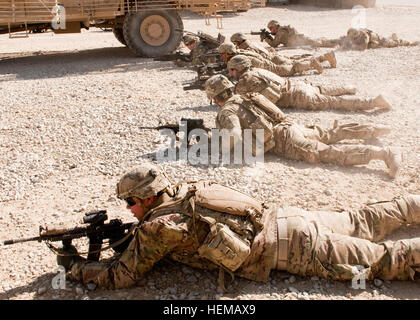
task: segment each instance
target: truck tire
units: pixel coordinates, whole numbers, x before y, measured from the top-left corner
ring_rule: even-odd
[[[123,29],[121,28],[113,28],[113,33],[116,39],[122,44],[126,46],[127,45],[125,39],[124,40]]]
[[[153,57],[168,54],[177,48],[183,36],[183,23],[178,13],[174,10],[149,10],[151,11],[136,12],[126,15],[124,22],[123,29],[124,37],[128,47],[138,56]]]

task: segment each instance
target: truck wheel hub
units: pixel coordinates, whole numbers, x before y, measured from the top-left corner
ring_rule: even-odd
[[[163,17],[159,15],[150,15],[141,22],[140,29],[140,33],[142,38],[148,45],[155,46],[160,46],[164,44],[169,38],[170,34],[170,27],[168,21]]]

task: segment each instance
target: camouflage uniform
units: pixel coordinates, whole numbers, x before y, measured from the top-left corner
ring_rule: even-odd
[[[140,222],[134,233],[134,237],[128,247],[119,258],[106,262],[78,262],[73,264],[71,268],[72,277],[85,283],[94,282],[100,287],[111,288],[122,288],[132,286],[144,276],[146,272],[152,269],[154,264],[165,257],[194,267],[207,269],[228,268],[209,260],[206,250],[215,230],[226,226],[230,229],[226,234],[240,239],[239,243],[248,249],[247,255],[241,258],[241,262],[234,266],[232,272],[243,277],[259,281],[266,281],[272,266],[277,244],[276,239],[276,224],[269,224],[268,219],[275,220],[273,212],[266,211],[264,205],[246,195],[232,189],[211,182],[202,181],[198,182],[185,182],[172,186],[159,197],[157,201],[158,205],[148,211],[144,221]],[[235,250],[225,247],[223,260],[230,255],[233,260],[237,259]],[[228,213],[229,210],[238,211],[234,214]],[[259,255],[264,252],[268,255]]]
[[[216,120],[216,126],[220,129],[238,130],[249,129],[265,129],[264,148],[266,152],[270,150],[277,155],[288,159],[305,161],[311,163],[330,163],[343,166],[368,164],[372,160],[383,160],[389,167],[393,166],[394,156],[389,150],[373,146],[361,145],[331,145],[337,142],[348,139],[362,139],[366,140],[379,137],[390,132],[387,128],[355,123],[344,124],[330,129],[325,129],[318,126],[302,126],[285,120],[273,121],[270,116],[261,111],[261,102],[267,105],[270,101],[262,101],[260,95],[251,94],[247,99],[235,94],[225,102],[218,114]],[[266,119],[265,125],[259,127],[255,125],[262,122],[260,115]],[[396,174],[391,172],[391,176]],[[271,109],[276,108],[272,105]]]
[[[164,257],[198,268],[215,269],[221,267],[201,256],[203,246],[208,240],[214,230],[202,217],[212,218],[218,216],[217,228],[229,227],[231,236],[237,237],[250,248],[246,259],[233,271],[235,275],[262,282],[268,281],[271,269],[286,270],[292,273],[302,275],[313,275],[336,280],[349,280],[359,273],[355,267],[362,266],[366,269],[366,279],[370,280],[376,277],[388,280],[414,280],[420,277],[420,238],[376,243],[397,229],[401,225],[420,223],[420,196],[413,195],[367,206],[360,210],[344,212],[308,212],[297,208],[269,209],[254,199],[232,189],[211,182],[184,182],[167,189],[157,200],[158,205],[151,209],[134,233],[134,237],[129,246],[119,258],[108,262],[76,262],[71,269],[72,277],[85,283],[93,282],[99,286],[112,289],[128,287],[133,285],[152,269],[153,265]],[[216,211],[230,206],[232,208],[247,209],[255,220]],[[228,249],[221,259],[233,254]],[[208,188],[212,197],[203,195]]]
[[[274,103],[281,108],[288,108],[290,107],[311,110],[322,110],[331,109],[355,111],[369,110],[377,108],[390,109],[391,107],[381,95],[373,99],[364,99],[356,97],[342,96],[345,95],[355,95],[356,89],[351,87],[337,86],[315,86],[306,81],[286,79],[266,70],[257,68],[247,68],[240,76],[236,85],[235,92],[239,94],[245,94],[255,92],[261,93]],[[244,59],[239,55],[231,59],[228,64],[228,70],[235,62],[235,58],[240,59]]]
[[[404,239],[393,241],[381,241],[403,225],[420,223],[420,195],[410,195],[392,200],[368,205],[359,210],[340,212],[310,212],[296,208],[285,208],[279,211],[277,215],[280,231],[282,226],[287,225],[287,240],[282,247],[287,247],[287,254],[283,256],[288,261],[281,266],[288,272],[305,276],[316,276],[333,280],[350,280],[364,272],[367,281],[376,278],[386,280],[420,280],[420,238]],[[359,271],[357,267],[363,267],[364,271]]]
[[[216,63],[219,57],[213,55],[205,57],[205,55],[216,50],[219,45],[220,45],[219,40],[205,33],[199,32],[200,41],[197,42],[191,52],[192,60],[192,65],[199,65],[203,64]]]
[[[407,41],[403,40],[397,38],[396,34],[394,34],[389,38],[385,38],[380,36],[376,33],[368,29],[358,29],[350,28],[347,33],[347,36],[342,39],[342,47],[346,49],[361,50],[369,49],[373,49],[383,47],[390,48],[400,46],[413,46],[418,45],[418,42],[411,43]]]
[[[218,50],[220,54],[228,53],[230,58],[236,55],[243,55],[249,58],[253,68],[259,68],[267,70],[277,75],[282,76],[290,76],[302,73],[306,71],[312,70],[316,70],[320,73],[322,73],[323,69],[319,62],[315,58],[310,61],[296,61],[292,60],[286,61],[286,60],[281,64],[277,64],[268,59],[253,51],[249,50],[238,49],[234,48],[233,44],[229,44],[225,43],[220,46]]]
[[[288,47],[304,46],[319,47],[334,47],[338,45],[337,41],[332,41],[324,38],[314,39],[309,38],[302,34],[297,33],[296,29],[290,26],[279,26],[279,31],[273,35],[274,39],[265,38],[264,41],[272,47],[274,48],[279,46],[281,44]]]
[[[269,51],[263,47],[256,44],[247,39],[246,40],[244,35],[240,33],[237,33],[231,36],[231,41],[236,44],[237,48],[244,50],[252,51],[257,53],[264,58],[269,60],[276,64],[282,65],[286,64],[291,65],[295,64],[297,59],[302,64],[308,63],[312,59],[315,58],[310,54],[297,55],[290,57],[285,56],[274,53]],[[335,55],[333,51],[332,51],[325,54],[315,57],[317,61],[321,63],[325,61],[328,61],[331,67],[336,68],[336,62]]]

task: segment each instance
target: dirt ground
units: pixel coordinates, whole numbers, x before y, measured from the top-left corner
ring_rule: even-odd
[[[210,105],[203,91],[183,91],[182,82],[194,78],[194,71],[176,67],[170,62],[161,62],[136,57],[116,40],[111,32],[94,29],[79,34],[55,35],[51,33],[33,34],[27,39],[9,39],[7,34],[0,36],[0,240],[36,236],[40,225],[70,226],[80,222],[85,212],[94,209],[107,209],[110,217],[134,221],[122,202],[115,197],[115,185],[121,175],[133,166],[145,160],[142,156],[162,147],[162,139],[157,132],[142,130],[138,127],[157,125],[160,121],[174,121],[182,117],[204,118],[207,127],[213,127],[217,108]],[[362,52],[336,50],[337,69],[326,69],[322,75],[308,73],[298,78],[321,84],[350,84],[356,86],[359,96],[370,97],[382,93],[394,107],[391,111],[370,113],[286,111],[289,117],[298,123],[331,126],[336,118],[342,123],[351,122],[374,123],[391,127],[392,133],[373,144],[397,147],[404,153],[404,159],[400,174],[395,180],[389,179],[385,164],[375,161],[365,166],[345,168],[332,165],[314,165],[266,156],[264,167],[220,166],[193,166],[183,162],[163,163],[172,181],[184,179],[211,179],[247,192],[260,199],[281,206],[297,206],[310,210],[325,210],[356,209],[369,202],[384,200],[410,193],[420,194],[420,98],[419,89],[420,67],[420,46],[370,50]],[[419,299],[420,285],[412,282],[368,282],[365,290],[352,290],[350,282],[335,282],[312,278],[303,278],[273,271],[269,283],[262,284],[236,278],[229,294],[224,294],[217,287],[217,273],[194,269],[167,261],[160,262],[137,287],[125,290],[111,291],[81,286],[68,281],[65,290],[52,289],[51,282],[56,274],[55,256],[44,244],[36,242],[0,247],[0,299],[317,299]],[[215,18],[208,27],[202,18],[191,14],[183,14],[184,29],[195,32],[199,30],[215,35],[219,32],[228,37],[235,32],[257,31],[273,18],[290,25],[308,36],[335,38],[345,34],[355,16],[351,10],[334,10],[292,6],[253,9],[243,13],[223,15],[223,29],[217,30]],[[378,0],[376,8],[366,10],[366,25],[386,37],[395,32],[401,38],[412,41],[420,39],[420,1]],[[420,227],[413,226],[399,231],[393,238],[419,237]],[[297,51],[282,51],[291,55]],[[258,36],[252,36],[252,40],[259,41]]]

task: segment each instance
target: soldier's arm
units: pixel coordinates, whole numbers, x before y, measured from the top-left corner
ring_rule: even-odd
[[[72,266],[71,271],[72,277],[86,284],[92,282],[101,287],[112,289],[130,287],[143,277],[146,272],[152,269],[155,264],[169,253],[185,239],[187,232],[187,228],[178,222],[183,217],[178,214],[171,214],[157,218],[150,222],[143,223],[140,228],[136,230],[134,237],[128,247],[123,253],[119,259],[109,262],[88,262],[76,263]]]
[[[286,44],[282,42],[282,37],[279,31],[274,37],[274,39],[269,39],[267,38],[263,40],[269,45],[274,48],[278,47],[280,44],[284,44],[284,45]]]
[[[242,133],[240,121],[236,113],[236,108],[226,108],[219,112],[216,123],[218,129],[220,129],[223,135],[223,128],[230,137],[230,143],[226,145],[222,143],[220,146],[219,150],[221,153],[225,152],[229,152],[234,149],[235,139],[237,143],[241,143],[242,139]]]

